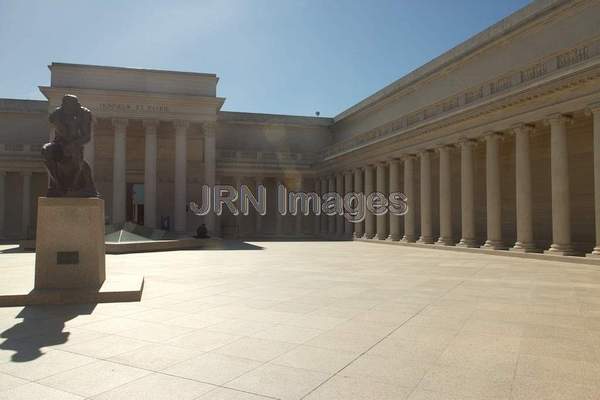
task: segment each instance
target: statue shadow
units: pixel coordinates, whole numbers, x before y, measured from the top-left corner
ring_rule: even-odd
[[[65,323],[81,315],[90,315],[96,306],[95,304],[86,304],[82,305],[46,306],[28,306],[22,309],[16,317],[23,320],[0,334],[0,350],[6,350],[15,352],[11,357],[11,362],[28,362],[43,356],[43,348],[64,344],[69,340],[70,333],[64,331]]]

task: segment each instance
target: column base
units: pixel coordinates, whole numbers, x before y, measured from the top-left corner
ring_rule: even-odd
[[[360,232],[354,232],[352,236],[357,239],[362,238],[364,235],[364,233]]]
[[[453,239],[448,237],[443,237],[441,235],[435,243],[436,245],[445,246],[454,246],[455,244],[455,243]]]
[[[504,245],[502,241],[500,240],[492,240],[488,239],[481,247],[481,249],[498,250],[507,250],[508,246]]]
[[[476,242],[475,239],[473,239],[461,238],[460,242],[457,244],[456,245],[457,247],[468,248],[473,248],[478,247]]]
[[[402,239],[400,234],[390,234],[387,238],[386,240],[391,241],[400,241]]]
[[[423,244],[434,244],[433,237],[425,237],[421,236],[416,242],[416,243]]]
[[[407,243],[412,243],[416,242],[416,237],[411,235],[407,236],[408,235],[404,235],[401,240],[402,242]]]
[[[365,233],[365,238],[368,239],[373,239],[375,237],[375,233]]]
[[[380,240],[386,240],[388,238],[388,234],[377,234],[377,238]]]
[[[592,251],[592,252],[585,255],[586,257],[593,258],[600,258],[600,246],[596,246]]]
[[[543,252],[544,254],[553,255],[568,256],[577,255],[577,252],[575,252],[571,245],[553,244],[552,243],[551,247]]]
[[[540,250],[536,248],[534,243],[532,242],[521,242],[517,241],[514,245],[513,247],[509,248],[509,251],[515,252],[528,253],[538,253],[541,251]]]

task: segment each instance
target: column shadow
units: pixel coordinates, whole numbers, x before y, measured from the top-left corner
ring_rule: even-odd
[[[22,318],[22,321],[1,333],[0,340],[5,339],[0,345],[0,350],[7,350],[16,352],[11,357],[11,362],[26,362],[34,360],[42,356],[44,347],[49,347],[66,343],[69,339],[70,332],[64,332],[66,322],[81,315],[88,315],[92,313],[97,304],[86,304],[82,305],[48,306],[28,306],[22,309],[15,318]]]

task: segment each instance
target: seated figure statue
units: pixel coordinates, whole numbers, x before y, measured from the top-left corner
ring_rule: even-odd
[[[91,138],[91,131],[92,115],[90,110],[82,106],[76,96],[67,94],[62,98],[62,105],[50,114],[49,120],[55,129],[55,137],[53,141],[44,145],[42,149],[42,154],[49,176],[49,185],[46,197],[99,197],[94,184],[90,167],[83,159],[83,147]]]

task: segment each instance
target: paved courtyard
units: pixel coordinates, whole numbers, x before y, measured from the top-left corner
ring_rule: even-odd
[[[239,400],[283,399],[336,400],[370,399],[375,400],[598,399],[600,395],[600,267],[408,247],[346,242],[256,242],[240,250],[173,252],[107,256],[109,274],[145,274],[146,286],[142,302],[91,306],[0,308],[0,399],[166,399]],[[33,276],[34,253],[0,253],[0,290],[5,291]]]

